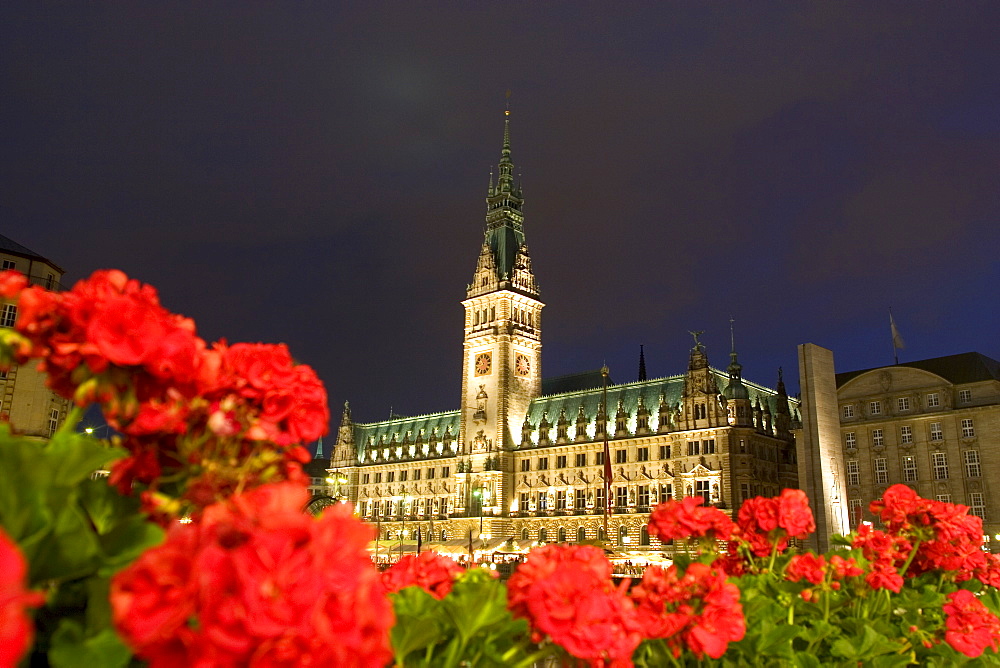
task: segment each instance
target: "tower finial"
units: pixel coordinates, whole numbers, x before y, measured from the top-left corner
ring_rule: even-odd
[[[640,343],[640,348],[638,378],[639,381],[647,381],[646,367],[644,357],[644,346]]]
[[[731,314],[729,319],[731,332],[731,352],[735,355],[735,350],[734,327],[734,319]]]

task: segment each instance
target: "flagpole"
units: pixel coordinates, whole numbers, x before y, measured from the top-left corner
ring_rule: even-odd
[[[905,345],[900,334],[899,333],[894,321],[892,314],[891,307],[889,307],[890,325],[890,331],[893,349],[893,353],[895,364],[899,365],[898,356],[898,349],[904,349]]]
[[[604,419],[603,429],[604,487],[605,497],[603,525],[605,537],[605,541],[610,541],[609,530],[609,517],[611,510],[611,482],[612,470],[610,462],[610,457],[608,437],[607,396],[607,389],[609,370],[606,364],[601,367],[601,372],[603,379],[602,402],[602,408]]]

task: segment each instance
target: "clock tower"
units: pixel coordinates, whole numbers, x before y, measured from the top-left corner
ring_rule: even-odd
[[[523,231],[523,199],[520,183],[514,183],[510,144],[510,110],[505,112],[504,134],[497,183],[491,177],[487,193],[485,232],[472,282],[467,288],[467,297],[462,303],[465,309],[460,439],[463,455],[471,467],[470,489],[477,497],[470,502],[490,514],[506,513],[513,478],[511,450],[515,447],[514,434],[519,432],[532,399],[541,395],[541,303]]]

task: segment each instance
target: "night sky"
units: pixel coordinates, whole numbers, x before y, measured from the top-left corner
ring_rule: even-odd
[[[157,287],[167,308],[194,318],[206,340],[286,342],[296,358],[315,367],[328,386],[335,428],[345,398],[361,422],[459,408],[463,300],[482,242],[487,182],[500,156],[506,90],[510,89],[513,160],[524,180],[526,236],[543,299],[543,373],[547,377],[608,366],[616,383],[636,380],[639,344],[644,344],[649,377],[684,372],[693,329],[702,330],[711,364],[725,368],[732,316],[745,377],[772,386],[782,365],[792,393],[798,390],[796,344],[811,342],[833,349],[839,371],[892,363],[889,307],[907,344],[900,361],[973,351],[1000,359],[1000,263],[1000,2],[794,3],[487,3],[49,3],[4,2],[0,10],[0,218],[0,232],[64,267],[69,284],[99,268],[115,267]]]

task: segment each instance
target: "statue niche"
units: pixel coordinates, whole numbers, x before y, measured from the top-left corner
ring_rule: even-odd
[[[480,389],[476,399],[476,409],[473,415],[473,420],[477,422],[485,422],[487,418],[486,415],[488,396],[485,390],[485,386],[480,384]]]

